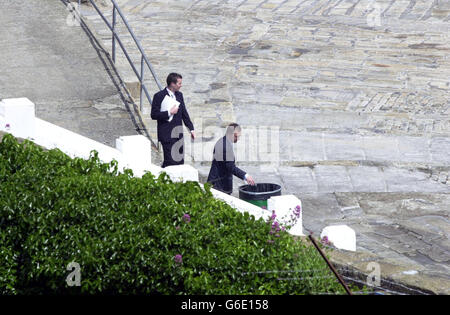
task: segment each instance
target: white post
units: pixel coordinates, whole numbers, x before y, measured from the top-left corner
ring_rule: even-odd
[[[141,166],[148,166],[151,162],[151,145],[149,140],[145,136],[139,135],[134,135],[132,136],[123,136],[117,139],[116,140],[116,149],[120,151],[125,159],[130,163]]]
[[[140,177],[147,171],[149,171],[157,177],[161,171],[160,167],[151,164],[151,144],[149,140],[144,136],[140,135],[135,135],[133,136],[123,136],[117,139],[116,140],[116,149],[123,155],[119,159],[119,168],[123,167],[128,168],[132,170],[135,176]]]
[[[35,117],[35,104],[31,102],[28,98],[14,98],[10,99],[3,99],[0,103],[0,108],[1,124],[0,129],[8,132],[17,137],[28,139],[26,138],[34,139],[36,134]]]
[[[295,222],[292,226],[288,232],[292,235],[303,236],[302,220],[302,216],[303,212],[301,201],[300,199],[293,195],[282,195],[280,196],[272,196],[268,201],[268,209],[270,212],[275,211],[276,216],[276,220],[282,225],[289,224],[292,218],[295,218]],[[296,209],[299,205],[300,209],[298,217],[295,214]]]
[[[356,251],[356,234],[354,230],[346,225],[337,225],[333,226],[328,226],[324,228],[321,234],[321,238],[327,237],[328,241],[332,243],[336,248],[351,251]]]

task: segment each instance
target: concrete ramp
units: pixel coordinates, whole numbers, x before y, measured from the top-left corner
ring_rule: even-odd
[[[65,2],[60,0],[32,0],[22,1],[0,0],[0,20],[2,25],[0,29],[0,99],[26,97],[36,104],[36,116],[63,127],[113,147],[115,139],[120,136],[137,134],[142,127],[130,101],[105,53],[85,27],[75,24],[70,17]]]

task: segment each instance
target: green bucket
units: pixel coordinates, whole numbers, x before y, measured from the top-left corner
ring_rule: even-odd
[[[267,209],[268,204],[267,201],[271,196],[277,196],[281,195],[281,186],[277,184],[267,183],[259,183],[253,186],[251,185],[244,185],[239,187],[239,198],[259,207]]]

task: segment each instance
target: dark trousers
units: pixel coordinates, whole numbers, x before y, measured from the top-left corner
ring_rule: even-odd
[[[173,165],[180,165],[184,164],[184,141],[185,140],[181,139],[180,140],[171,142],[161,142],[161,144],[163,148],[164,160],[161,166],[163,168]]]

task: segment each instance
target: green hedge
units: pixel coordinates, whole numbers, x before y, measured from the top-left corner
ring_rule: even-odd
[[[204,189],[196,182],[172,183],[165,173],[158,178],[148,173],[141,178],[134,178],[131,171],[117,172],[117,162],[102,164],[94,151],[89,160],[72,159],[58,150],[45,151],[27,140],[20,145],[11,135],[5,135],[0,145],[0,294],[298,294],[320,292],[343,292],[315,250],[282,231],[275,235],[271,224],[237,212],[226,204],[213,198],[208,186]],[[79,262],[81,269],[81,286],[68,286],[66,279],[70,273],[66,268],[70,262]]]

